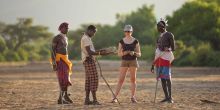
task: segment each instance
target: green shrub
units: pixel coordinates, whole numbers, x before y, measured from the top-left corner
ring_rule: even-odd
[[[0,62],[5,61],[5,58],[3,54],[0,54]]]
[[[6,60],[7,61],[20,61],[21,60],[18,54],[18,53],[11,51],[7,51],[7,53],[6,51],[4,55]]]
[[[145,46],[141,46],[141,51],[142,55],[140,59],[144,60],[151,61],[154,59],[155,50],[155,46],[149,45],[143,45]]]

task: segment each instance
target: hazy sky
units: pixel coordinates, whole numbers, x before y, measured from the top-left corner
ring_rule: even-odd
[[[22,17],[30,17],[34,19],[34,24],[39,24],[43,25],[48,26],[50,31],[54,33],[58,33],[57,30],[58,25],[62,22],[65,21],[69,23],[70,29],[74,29],[79,28],[80,24],[89,23],[113,24],[117,21],[115,16],[117,12],[118,13],[125,14],[135,10],[140,7],[144,4],[151,5],[151,4],[155,5],[155,14],[157,18],[164,17],[171,14],[175,10],[181,7],[182,4],[188,0],[0,0],[0,21],[8,23],[15,23],[17,18]]]

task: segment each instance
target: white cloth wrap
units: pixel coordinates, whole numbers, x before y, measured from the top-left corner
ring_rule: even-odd
[[[172,51],[162,51],[158,49],[160,48],[157,48],[155,52],[155,60],[159,58],[159,57],[165,60],[171,61],[170,62],[170,63],[174,60],[174,56]],[[170,48],[169,50],[171,50]]]

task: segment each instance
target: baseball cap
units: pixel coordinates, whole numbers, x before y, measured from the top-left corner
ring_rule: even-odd
[[[125,31],[131,31],[132,32],[133,31],[133,27],[130,25],[125,25],[124,30]]]

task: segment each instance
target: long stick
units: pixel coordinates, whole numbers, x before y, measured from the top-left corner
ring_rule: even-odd
[[[154,99],[154,103],[155,105],[157,93],[158,81],[159,83],[158,79],[156,83],[155,94]]]
[[[160,74],[161,73],[158,73],[157,69],[156,71],[156,81],[157,79],[156,84],[155,91],[154,102],[155,105],[156,101],[157,91],[159,79],[158,78]],[[162,57],[162,55],[166,52],[161,53],[155,60],[154,59],[153,65],[156,61],[157,60],[161,57]],[[159,66],[160,64],[160,59],[159,61]],[[160,68],[160,67],[161,66],[157,67]]]
[[[104,77],[102,73],[102,70],[100,65],[97,59],[96,61],[99,67],[100,71],[100,75],[104,81],[111,92],[114,97],[117,101],[120,106],[120,103],[118,99],[114,93],[112,89],[105,78]]]

